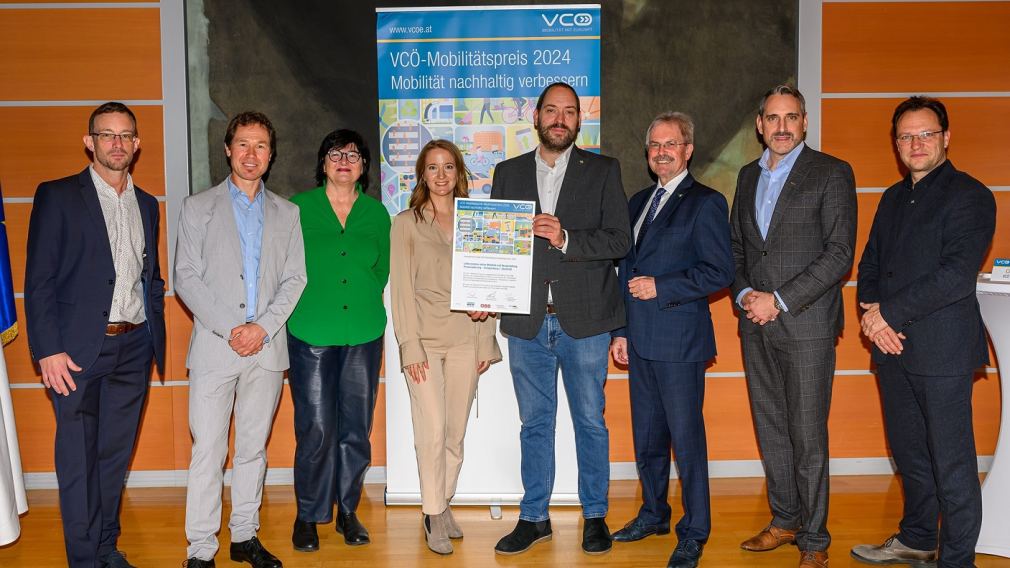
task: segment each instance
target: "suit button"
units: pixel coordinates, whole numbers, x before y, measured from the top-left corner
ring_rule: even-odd
[[[761,255],[763,256],[767,256],[767,251],[761,251]]]
[[[114,279],[109,279],[108,282],[109,285],[114,285],[115,281]]]
[[[890,272],[890,271],[886,273],[886,276],[890,278],[891,277],[893,277],[893,272]]]
[[[240,279],[243,279],[244,281],[244,274],[240,274]]]
[[[341,251],[340,254],[340,256],[346,256],[346,251]]]
[[[243,303],[240,303],[239,307],[241,308],[245,308],[247,306]]]
[[[632,273],[636,274],[638,273],[638,269],[637,268],[633,268],[632,271]]]
[[[346,279],[342,279],[341,282],[342,284],[346,284],[347,283],[347,279],[345,278]]]
[[[102,313],[103,317],[108,317],[108,315],[109,315],[107,311],[103,311]]]
[[[347,310],[348,308],[347,304],[346,306],[345,304],[343,307],[344,310]]]
[[[762,287],[766,287],[768,284],[768,282],[766,281],[761,281],[761,283],[760,283]]]

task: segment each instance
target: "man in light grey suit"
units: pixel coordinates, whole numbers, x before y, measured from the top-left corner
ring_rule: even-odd
[[[250,111],[232,118],[225,135],[225,149],[233,172],[222,184],[185,199],[180,220],[175,269],[175,290],[195,316],[187,363],[190,373],[189,419],[193,442],[187,492],[186,523],[188,568],[213,566],[218,546],[216,535],[220,528],[223,468],[228,451],[228,431],[233,408],[235,417],[235,452],[233,463],[230,559],[260,568],[280,568],[281,562],[262,547],[256,536],[266,462],[265,447],[282,388],[283,372],[289,367],[285,323],[307,284],[302,235],[297,207],[266,189],[262,180],[274,156],[275,132],[267,116]]]
[[[854,176],[849,164],[804,145],[807,122],[803,96],[794,88],[783,85],[770,90],[761,101],[755,124],[767,148],[760,158],[743,167],[739,175],[731,216],[731,241],[736,271],[731,294],[742,313],[739,324],[751,407],[767,481],[772,520],[766,528],[740,545],[744,550],[765,551],[795,541],[800,550],[799,568],[827,568],[830,539],[826,526],[828,505],[828,442],[827,423],[835,361],[835,343],[843,324],[841,281],[852,265],[857,218]]]

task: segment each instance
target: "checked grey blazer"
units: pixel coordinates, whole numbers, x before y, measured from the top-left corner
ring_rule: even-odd
[[[731,241],[736,270],[731,299],[736,307],[735,299],[741,290],[751,286],[756,291],[778,292],[789,311],[765,326],[768,333],[776,333],[787,339],[821,339],[837,337],[843,326],[842,279],[852,266],[857,222],[857,205],[853,172],[848,163],[805,146],[797,158],[776,204],[766,239],[762,237],[756,220],[755,195],[761,170],[757,160],[746,165],[740,172],[731,213]],[[739,323],[741,334],[758,333],[762,328],[742,316]]]

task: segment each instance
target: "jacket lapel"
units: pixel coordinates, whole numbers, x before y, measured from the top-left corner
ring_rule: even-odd
[[[518,186],[515,197],[509,197],[513,199],[531,201],[535,201],[535,213],[538,214],[542,212],[542,205],[540,201],[537,187],[537,179],[536,164],[534,155],[537,150],[535,149],[527,154],[525,159],[519,161]]]
[[[565,174],[555,208],[554,215],[560,217],[560,212],[576,205],[578,196],[577,188],[581,186],[582,180],[585,170],[585,159],[580,148],[573,147],[569,159]]]
[[[259,264],[260,268],[258,278],[257,288],[260,296],[264,293],[266,286],[263,285],[263,280],[262,275],[268,272],[264,268],[268,266],[272,256],[275,251],[275,245],[278,241],[274,234],[277,226],[278,206],[274,201],[275,197],[264,186],[262,190],[264,192],[263,199],[263,225],[262,229]],[[261,298],[257,298],[257,306],[265,306]]]
[[[790,202],[799,193],[801,185],[806,178],[812,165],[813,155],[809,147],[805,146],[796,160],[783,186],[775,206],[766,236],[770,237],[782,220]]]
[[[216,200],[215,207],[216,210],[214,216],[220,218],[222,234],[223,244],[231,251],[232,257],[236,259],[240,268],[243,265],[241,247],[231,194],[227,178],[223,183],[218,186],[219,193]]]
[[[79,176],[81,198],[84,202],[89,214],[93,236],[97,241],[99,250],[104,252],[103,256],[110,266],[114,266],[109,236],[100,202],[97,195],[97,190],[87,167]]]
[[[638,248],[643,248],[651,241],[656,231],[660,227],[664,227],[669,225],[673,217],[675,211],[684,200],[694,183],[694,179],[689,172],[687,175],[674,190],[663,207],[657,214],[650,227],[650,229],[644,236],[644,241],[640,243]]]
[[[756,198],[756,191],[761,169],[759,164],[755,161],[752,167],[746,167],[742,170],[741,175],[745,176],[743,181],[739,185],[741,191],[739,195],[735,196],[735,199],[742,199],[743,202],[741,210],[745,216],[744,222],[748,223],[753,234],[758,238],[762,238],[760,228],[757,223]]]

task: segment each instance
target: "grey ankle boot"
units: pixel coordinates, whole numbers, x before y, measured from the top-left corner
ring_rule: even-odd
[[[456,521],[454,517],[450,506],[447,506],[442,515],[445,519],[447,530],[447,534],[450,539],[462,539],[464,535],[462,529]]]
[[[444,555],[453,554],[453,548],[448,536],[444,513],[436,515],[424,515],[423,520],[423,524],[428,548],[434,552]]]

